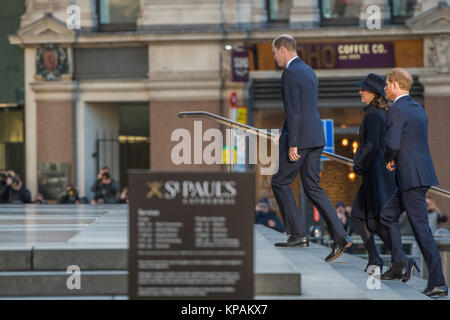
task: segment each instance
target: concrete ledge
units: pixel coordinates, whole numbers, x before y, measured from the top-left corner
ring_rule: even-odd
[[[255,258],[254,267],[254,289],[255,295],[301,295],[301,274],[294,267],[291,262],[274,247],[272,243],[268,242],[262,234],[261,229],[257,226],[255,226],[254,232],[255,242],[255,250],[254,254]]]
[[[301,295],[301,275],[298,273],[287,274],[279,273],[273,273],[267,274],[261,273],[259,274],[255,274],[254,279],[254,289],[255,295]]]
[[[31,266],[32,256],[32,248],[12,248],[10,249],[0,249],[0,271],[15,270],[30,270],[32,265]]]
[[[128,270],[128,250],[122,249],[110,249],[106,248],[92,249],[88,248],[84,249],[75,249],[71,248],[61,249],[41,249],[35,248],[33,256],[33,270],[65,270],[70,265],[75,265],[79,266],[81,270]]]
[[[0,272],[0,296],[66,296],[113,295],[127,295],[127,287],[128,289],[127,277],[128,271],[91,271],[81,272],[81,289],[68,290],[67,285],[67,281],[70,275],[62,271],[46,272],[34,272]]]

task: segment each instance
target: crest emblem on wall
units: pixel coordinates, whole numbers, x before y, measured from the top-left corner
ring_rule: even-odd
[[[36,74],[41,76],[47,81],[51,81],[60,80],[62,74],[68,74],[68,67],[67,48],[61,48],[59,45],[48,44],[38,49],[36,59]]]

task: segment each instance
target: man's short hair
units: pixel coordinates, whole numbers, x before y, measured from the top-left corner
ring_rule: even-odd
[[[392,82],[396,82],[402,90],[407,90],[408,92],[411,88],[414,81],[412,77],[409,72],[404,69],[400,68],[395,68],[386,73],[386,81]]]
[[[287,34],[282,34],[274,39],[273,42],[274,47],[276,47],[278,51],[282,46],[286,48],[287,50],[296,52],[297,48],[297,44],[294,38],[291,36]]]

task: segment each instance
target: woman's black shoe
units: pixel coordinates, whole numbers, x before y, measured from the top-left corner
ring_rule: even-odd
[[[404,283],[412,279],[414,268],[416,268],[420,273],[420,269],[419,269],[415,260],[411,258],[409,258],[406,267],[403,268],[403,271],[402,282],[405,282]]]

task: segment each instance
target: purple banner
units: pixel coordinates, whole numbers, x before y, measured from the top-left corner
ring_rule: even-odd
[[[299,56],[314,69],[329,69],[352,68],[389,68],[395,66],[393,42],[361,42],[359,43],[340,43],[318,44],[299,44],[297,48]]]
[[[248,51],[233,51],[232,54],[232,81],[237,82],[248,82],[249,78],[249,58]]]

